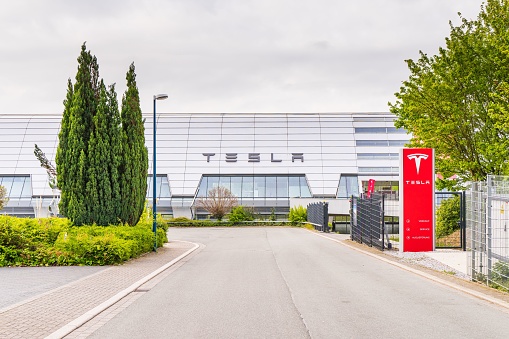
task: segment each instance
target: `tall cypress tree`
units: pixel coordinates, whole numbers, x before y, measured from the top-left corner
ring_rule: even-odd
[[[68,137],[70,126],[70,122],[71,108],[73,100],[73,87],[71,79],[68,79],[68,86],[66,98],[64,101],[64,109],[59,136],[59,142],[55,158],[57,174],[57,179],[58,185],[61,191],[61,196],[59,208],[60,214],[67,215],[67,210],[69,199],[67,192],[67,186],[68,182],[66,172],[67,174],[68,158],[70,154],[68,144]]]
[[[115,85],[110,85],[107,94],[107,105],[108,107],[107,124],[109,132],[109,143],[110,157],[108,162],[111,184],[111,196],[112,204],[111,209],[115,219],[111,221],[114,222],[122,221],[120,218],[123,206],[121,187],[121,177],[120,168],[122,164],[122,141],[123,143],[121,120]]]
[[[136,82],[135,66],[133,62],[130,66],[126,76],[127,84],[127,88],[122,99],[121,117],[122,123],[123,153],[121,169],[123,175],[121,183],[122,201],[122,207],[121,220],[132,225],[137,223],[143,211],[146,196],[147,184],[148,160],[148,152],[145,145],[144,126],[140,104],[139,93]]]
[[[86,184],[86,194],[88,207],[91,221],[99,225],[108,225],[116,222],[116,218],[114,214],[111,190],[111,173],[110,169],[111,149],[109,148],[110,140],[110,133],[108,123],[109,108],[106,88],[102,79],[99,86],[100,94],[96,113],[93,117],[93,123],[90,138],[88,145],[88,180]]]
[[[88,180],[88,145],[99,96],[98,85],[99,71],[96,57],[86,50],[87,45],[83,44],[78,59],[78,69],[75,83],[72,90],[72,103],[67,103],[63,121],[68,113],[68,121],[62,123],[60,135],[64,138],[59,144],[60,154],[56,159],[57,163],[58,180],[62,182],[60,188],[62,192],[60,207],[61,213],[66,216],[77,225],[83,225],[91,222],[90,211],[90,203],[86,196],[86,187]]]
[[[148,154],[145,146],[144,127],[141,111],[134,64],[131,65],[127,74],[127,89],[122,100],[122,112],[119,111],[117,96],[114,84],[107,89],[103,81],[99,81],[99,76],[97,60],[86,48],[83,43],[78,61],[78,68],[75,85],[69,78],[67,95],[64,105],[64,110],[56,158],[58,183],[61,190],[60,212],[76,225],[92,224],[105,225],[123,222],[133,225],[138,222],[144,207],[147,186]]]

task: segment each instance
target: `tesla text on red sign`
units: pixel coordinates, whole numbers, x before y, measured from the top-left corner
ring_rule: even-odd
[[[434,251],[434,149],[414,149],[406,148],[401,150],[400,159],[400,211],[401,215],[400,220],[400,231],[402,235],[401,239],[404,252]]]

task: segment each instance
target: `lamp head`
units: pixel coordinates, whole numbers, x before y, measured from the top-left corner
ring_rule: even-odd
[[[154,95],[154,100],[164,100],[168,98],[168,95],[166,94],[156,94],[158,95]]]

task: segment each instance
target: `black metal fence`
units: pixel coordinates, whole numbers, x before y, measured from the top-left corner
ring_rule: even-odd
[[[318,202],[314,203],[308,204],[307,209],[307,221],[314,226],[316,230],[323,232],[329,232],[328,219],[328,203],[324,202]]]
[[[350,210],[351,216],[351,239],[360,243],[375,247],[383,251],[386,248],[390,249],[392,247],[389,241],[388,236],[385,231],[384,210],[384,195],[374,193],[369,198],[364,196],[351,198],[351,206]],[[385,235],[386,240],[383,239]]]

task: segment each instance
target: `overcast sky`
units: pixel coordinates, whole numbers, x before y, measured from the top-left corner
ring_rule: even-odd
[[[100,73],[106,84],[116,83],[119,101],[125,89],[125,75],[131,62],[135,63],[142,110],[151,113],[153,94],[168,93],[169,100],[157,102],[159,112],[388,112],[387,102],[394,101],[394,94],[409,74],[404,59],[417,59],[419,50],[434,55],[449,34],[449,20],[459,24],[458,11],[471,20],[479,13],[482,0],[180,0],[86,0],[18,0],[0,2],[0,114],[15,113],[62,113],[68,77],[74,80],[81,44],[86,41],[88,49],[98,58]]]

